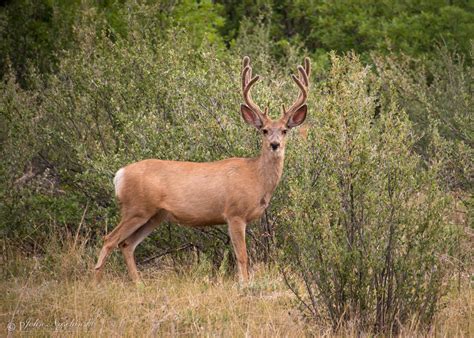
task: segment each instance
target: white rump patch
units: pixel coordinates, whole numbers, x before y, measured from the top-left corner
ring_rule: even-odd
[[[123,179],[125,172],[124,168],[122,168],[118,170],[113,180],[113,181],[115,188],[115,193],[118,198],[123,183]]]

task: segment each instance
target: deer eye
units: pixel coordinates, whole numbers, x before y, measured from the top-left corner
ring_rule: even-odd
[[[267,135],[268,134],[268,130],[267,129],[263,129],[262,131],[264,135]]]
[[[286,135],[288,131],[287,129],[283,129],[282,132],[285,136]]]

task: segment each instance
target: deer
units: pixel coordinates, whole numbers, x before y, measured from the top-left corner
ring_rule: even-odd
[[[230,158],[213,162],[193,162],[147,159],[130,164],[118,170],[113,180],[116,197],[120,207],[121,221],[110,233],[105,236],[95,269],[95,279],[100,282],[103,268],[107,258],[114,249],[119,248],[123,254],[130,278],[137,283],[140,279],[134,256],[135,248],[163,221],[175,222],[183,226],[200,227],[227,224],[229,236],[237,263],[239,282],[244,283],[248,281],[248,260],[245,237],[247,224],[261,217],[267,207],[282,175],[287,134],[290,129],[300,126],[306,120],[310,70],[310,59],[305,57],[303,64],[297,67],[298,76],[293,74],[292,78],[299,89],[298,97],[287,110],[283,104],[281,116],[274,121],[268,114],[268,105],[263,112],[252,99],[250,90],[260,78],[257,74],[253,78],[249,57],[244,56],[241,74],[242,93],[244,102],[240,108],[241,115],[244,121],[261,133],[261,152],[259,156],[251,158]]]

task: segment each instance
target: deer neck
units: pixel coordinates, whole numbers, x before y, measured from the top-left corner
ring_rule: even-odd
[[[275,189],[279,182],[282,174],[283,169],[284,157],[284,149],[280,154],[276,155],[269,149],[262,149],[262,153],[257,159],[258,172],[260,177],[260,180],[263,184],[263,189],[265,193],[271,195]]]

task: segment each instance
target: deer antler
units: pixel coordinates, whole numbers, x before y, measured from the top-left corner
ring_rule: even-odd
[[[283,114],[286,118],[290,116],[299,108],[306,102],[308,94],[309,84],[309,78],[311,70],[310,61],[307,57],[304,60],[304,67],[300,65],[298,67],[299,76],[297,78],[293,73],[292,77],[295,82],[300,90],[298,97],[291,107],[287,110],[284,109]]]
[[[261,78],[257,75],[252,78],[252,69],[250,65],[250,59],[247,55],[243,59],[242,81],[242,85],[243,97],[245,102],[248,107],[257,114],[263,119],[266,117],[266,111],[264,112],[258,107],[252,99],[250,94],[250,90],[253,85]]]

